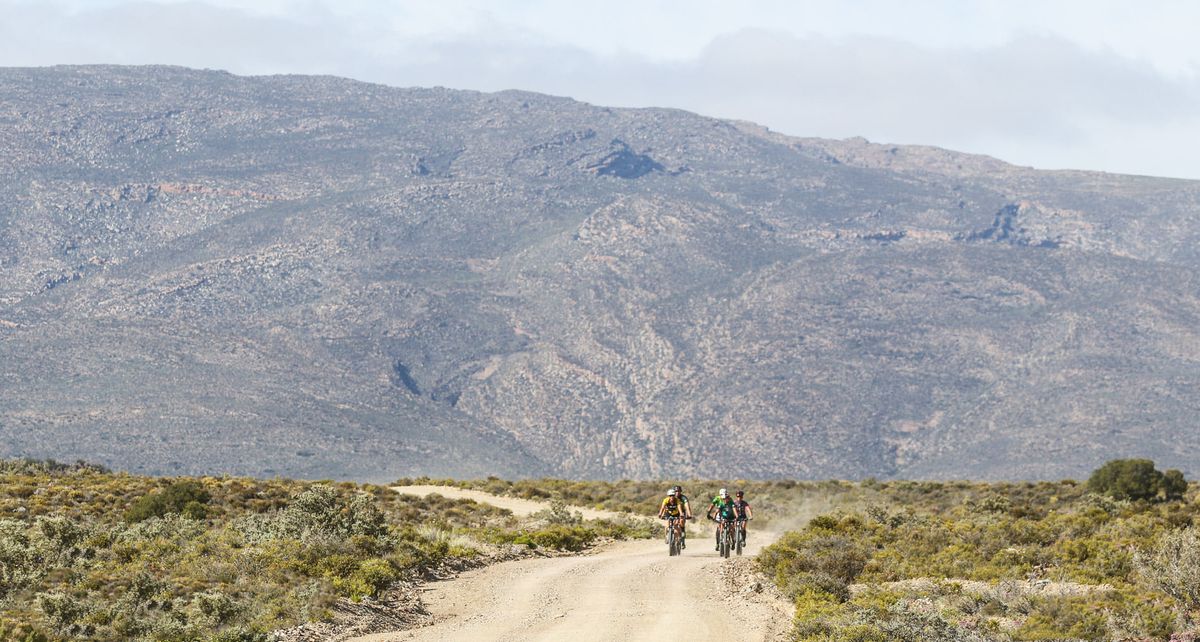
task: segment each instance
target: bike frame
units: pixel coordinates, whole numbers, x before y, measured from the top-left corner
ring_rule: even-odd
[[[734,528],[734,520],[719,519],[718,524],[721,530],[721,536],[724,541],[725,546],[725,550],[722,555],[728,557],[728,551],[734,547],[736,542],[736,536]]]
[[[670,547],[670,554],[673,556],[679,554],[679,548],[682,541],[684,520],[683,516],[670,516],[664,518],[667,522],[667,540]]]

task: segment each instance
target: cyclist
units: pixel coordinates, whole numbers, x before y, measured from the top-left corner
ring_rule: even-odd
[[[708,519],[715,521],[718,508],[729,498],[727,489],[721,488],[717,496],[713,498],[710,504],[707,515]],[[720,546],[720,524],[718,523],[715,531],[716,549],[719,550]]]
[[[737,519],[737,510],[733,498],[725,492],[720,503],[713,506],[713,510],[717,524],[716,534],[717,540],[717,550],[720,551],[720,539],[724,522],[731,522]]]
[[[738,520],[742,520],[742,543],[745,544],[745,539],[747,532],[747,522],[753,518],[753,512],[749,503],[744,500],[744,492],[738,489],[735,494],[734,506]]]
[[[682,520],[686,520],[686,510],[684,502],[677,495],[674,488],[668,492],[661,505],[658,516],[661,519],[676,518]],[[668,535],[671,527],[670,521],[668,519],[666,536]],[[681,539],[681,547],[685,544]],[[681,524],[681,529],[684,525],[685,524]]]
[[[681,525],[683,535],[681,541],[681,547],[686,549],[686,523],[694,518],[690,507],[690,503],[687,496],[683,492],[681,485],[676,485],[672,488],[672,492],[677,499],[682,502],[684,522]]]

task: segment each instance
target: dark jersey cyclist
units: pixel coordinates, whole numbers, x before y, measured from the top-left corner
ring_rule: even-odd
[[[735,499],[733,503],[736,513],[737,520],[744,520],[743,524],[743,538],[745,534],[747,525],[744,522],[753,519],[753,512],[750,504],[744,500],[744,493],[741,489],[735,492]]]

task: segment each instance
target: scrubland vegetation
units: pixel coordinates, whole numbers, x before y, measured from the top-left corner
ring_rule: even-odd
[[[580,550],[602,537],[648,536],[657,532],[637,523],[584,522],[560,506],[532,520],[519,521],[503,510],[466,500],[402,496],[383,486],[224,477],[158,478],[113,473],[96,466],[30,461],[0,461],[0,640],[43,642],[59,640],[266,641],[273,630],[328,617],[335,601],[372,599],[400,579],[416,577],[443,564],[468,563],[498,554],[544,549]]]
[[[744,489],[756,512],[756,527],[786,533],[759,556],[758,565],[796,604],[794,639],[800,642],[948,642],[1038,640],[1182,641],[1200,639],[1200,540],[1195,529],[1200,503],[1179,471],[1158,471],[1148,460],[1116,460],[1101,467],[1086,481],[999,483],[893,481],[887,482],[681,481],[693,501],[703,506],[719,487]],[[422,480],[535,499],[556,496],[577,504],[645,514],[655,511],[668,486],[667,482],[530,480],[513,482],[491,478],[472,481]]]
[[[116,473],[84,464],[0,461],[0,639],[25,641],[86,640],[268,640],[270,631],[327,617],[338,600],[372,600],[397,582],[449,565],[468,564],[514,551],[581,550],[603,537],[657,537],[658,525],[648,522],[583,521],[568,505],[653,515],[670,482],[527,480],[398,480],[465,487],[550,502],[551,508],[523,522],[506,511],[466,500],[402,496],[383,486],[223,477],[155,478]],[[755,529],[786,533],[759,556],[758,565],[797,604],[794,639],[805,642],[1076,640],[1195,640],[1200,629],[1200,545],[1197,494],[1177,471],[1158,472],[1148,460],[1122,460],[1104,465],[1086,482],[987,483],[891,481],[887,482],[681,481],[701,509],[719,487],[745,490],[756,511]]]
[[[789,533],[759,556],[759,565],[797,604],[795,640],[810,642],[848,642],[1040,640],[1193,640],[1200,629],[1200,544],[1194,528],[1200,507],[1177,471],[1157,472],[1145,461],[1113,463],[1099,470],[1086,485],[1072,481],[1013,484],[898,482],[866,484],[855,490],[852,505],[813,518],[804,528]]]

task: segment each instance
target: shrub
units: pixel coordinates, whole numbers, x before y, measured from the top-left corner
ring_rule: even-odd
[[[233,620],[245,608],[228,595],[218,590],[210,590],[193,594],[189,608],[191,615],[190,619],[198,623],[202,623],[208,628],[214,628],[219,625]]]
[[[333,582],[336,589],[356,601],[364,597],[377,597],[401,576],[396,568],[386,560],[377,558],[360,561],[352,572],[344,577],[335,578]]]
[[[1152,500],[1160,498],[1167,500],[1175,500],[1182,497],[1187,488],[1187,483],[1179,470],[1169,470],[1165,473],[1156,470],[1152,461],[1147,459],[1121,459],[1109,461],[1091,474],[1087,484],[1089,490],[1120,500]]]
[[[577,552],[591,545],[595,539],[597,533],[589,528],[581,526],[551,525],[545,528],[517,536],[512,543],[527,545],[536,548],[544,548]]]
[[[33,549],[24,524],[16,520],[2,519],[0,523],[0,599],[4,598],[14,591],[30,586],[42,576],[43,572],[39,564],[37,552]]]
[[[169,513],[161,517],[151,517],[124,528],[117,533],[115,539],[116,544],[132,545],[140,541],[146,541],[158,539],[173,540],[190,540],[199,537],[205,530],[204,524],[175,513]]]
[[[1193,528],[1166,533],[1149,552],[1140,552],[1134,556],[1134,564],[1143,579],[1175,600],[1181,616],[1200,611],[1200,537]]]
[[[0,640],[4,640],[14,642],[50,642],[49,638],[46,634],[27,623],[16,623],[0,620]]]
[[[564,501],[560,499],[556,499],[551,501],[550,507],[535,514],[534,517],[545,519],[548,524],[569,526],[583,524],[583,519],[582,514],[577,511],[573,512],[569,509]]]
[[[0,474],[37,474],[83,472],[91,472],[105,474],[112,472],[107,468],[101,465],[89,463],[83,460],[77,460],[74,464],[60,463],[53,459],[40,460],[27,458],[15,459],[0,460]]]
[[[154,517],[160,517],[172,513],[177,513],[193,519],[203,519],[207,513],[205,505],[211,500],[211,496],[200,483],[190,480],[180,480],[172,483],[161,491],[145,495],[136,501],[126,514],[126,521],[133,524]]]
[[[62,592],[46,592],[37,594],[36,599],[37,605],[47,619],[60,631],[69,631],[73,625],[87,614],[88,607],[73,597]]]
[[[1174,469],[1168,469],[1163,476],[1162,488],[1164,495],[1167,500],[1173,500],[1182,499],[1188,488],[1188,484],[1181,471]]]
[[[342,498],[333,487],[326,485],[316,485],[301,493],[279,514],[275,525],[279,536],[292,537],[303,540],[324,539],[341,539],[358,535],[377,537],[385,534],[387,529],[385,517],[375,504],[373,498],[364,494],[357,495],[348,501]]]
[[[232,629],[215,633],[211,635],[207,642],[266,642],[270,639],[267,633],[259,632],[243,627],[237,627]]]
[[[869,611],[864,610],[859,613],[859,624],[868,631],[876,631],[882,635],[878,639],[894,642],[992,642],[996,640],[1007,640],[1008,636],[998,637],[990,637],[980,632],[964,628],[948,620],[941,614],[937,604],[928,598],[901,599],[889,608],[886,614],[880,617]]]
[[[833,516],[822,516],[811,521],[808,529],[799,533],[788,533],[779,541],[766,548],[758,557],[759,567],[776,581],[784,591],[795,599],[804,595],[824,595],[839,602],[850,599],[849,586],[863,571],[871,555],[865,544],[843,534],[829,532],[831,526],[844,523]]]

